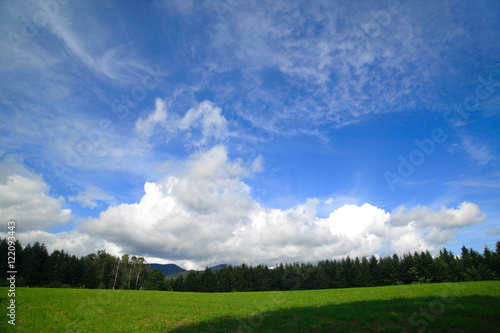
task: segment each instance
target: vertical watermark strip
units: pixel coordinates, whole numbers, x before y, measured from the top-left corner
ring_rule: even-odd
[[[16,230],[16,221],[11,220],[7,222],[8,235],[7,239],[8,243],[7,275],[7,279],[9,282],[8,296],[9,300],[7,308],[7,316],[11,319],[7,322],[12,325],[15,325],[16,315],[16,301],[15,297],[16,277],[17,272],[16,267],[16,253],[15,249],[16,237],[15,238]]]

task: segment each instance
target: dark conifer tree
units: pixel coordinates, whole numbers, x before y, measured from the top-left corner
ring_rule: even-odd
[[[368,264],[369,268],[370,279],[369,282],[369,286],[378,286],[382,285],[382,282],[380,268],[379,263],[377,259],[374,255],[372,255],[369,260]]]

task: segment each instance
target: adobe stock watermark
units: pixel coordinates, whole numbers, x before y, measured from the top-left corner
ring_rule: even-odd
[[[260,313],[243,319],[239,319],[239,324],[237,332],[250,332],[258,331],[258,329],[263,323],[265,318],[271,314],[270,310],[276,311],[277,307],[276,306],[283,304],[286,299],[284,291],[272,291],[269,299],[258,302],[253,302],[253,304]],[[285,290],[289,285],[289,291],[294,291],[299,289],[301,282],[301,278],[287,270],[286,269],[282,278]]]
[[[386,181],[390,187],[391,191],[395,191],[395,185],[398,183],[404,183],[408,177],[412,176],[416,169],[424,163],[427,157],[429,157],[435,152],[436,144],[440,144],[446,142],[447,136],[442,128],[437,128],[432,131],[430,140],[429,138],[422,140],[415,140],[414,143],[418,148],[414,150],[406,158],[401,155],[398,156],[399,164],[397,169],[399,174],[387,171],[384,174]]]
[[[84,161],[88,157],[101,149],[105,142],[105,135],[111,133],[115,128],[111,119],[107,118],[102,118],[99,122],[98,127],[87,132],[81,133],[83,138],[74,144],[66,146],[65,164],[57,163],[53,163],[53,170],[57,177],[61,178],[64,174],[81,165]],[[148,97],[148,91],[155,90],[162,82],[162,78],[167,74],[161,72],[158,65],[155,70],[149,67],[146,68],[147,74],[143,77],[142,82],[131,89],[129,94],[122,94],[119,98],[115,98],[111,104],[112,107],[111,112],[117,115],[119,120],[124,121],[130,116],[132,109],[136,107]]]
[[[420,333],[424,332],[428,327],[429,323],[434,322],[445,310],[447,305],[453,303],[460,294],[461,289],[462,290],[466,288],[458,283],[454,282],[455,283],[448,283],[441,293],[439,297],[430,302],[427,307],[420,308],[418,312],[414,312],[409,318],[408,321],[409,325],[417,328],[417,332]],[[407,331],[403,331],[400,333],[408,333]]]
[[[388,171],[383,172],[385,179],[391,191],[395,191],[397,183],[404,184],[413,175],[417,168],[423,164],[435,151],[437,144],[441,144],[445,142],[448,136],[442,128],[437,128],[432,131],[430,139],[418,140],[413,141],[418,148],[409,153],[407,159],[401,155],[398,156],[399,163],[397,169],[397,173]],[[468,96],[459,104],[455,103],[452,108],[448,108],[443,114],[443,119],[454,128],[462,125],[465,120],[469,118],[472,112],[477,110],[481,103],[491,98],[500,91],[500,82],[494,81],[491,73],[486,80],[482,75],[478,77],[479,84],[475,88],[474,93]]]
[[[500,91],[500,82],[494,82],[491,72],[486,80],[482,75],[478,77],[479,84],[475,87],[474,94],[467,96],[460,104],[454,103],[453,108],[445,111],[443,115],[444,120],[450,123],[454,127],[459,126],[462,122],[470,117],[470,112],[475,112],[482,102],[486,101]]]
[[[71,1],[69,0],[41,0],[37,1],[33,1],[39,6],[40,10],[36,11],[30,18],[23,16],[21,19],[21,23],[19,27],[16,31],[12,31],[7,34],[7,37],[14,52],[18,55],[20,46],[27,43],[39,34],[39,29],[45,27],[50,21],[53,18],[57,15],[61,5],[65,5]]]
[[[8,244],[7,263],[7,275],[8,287],[9,287],[7,296],[9,297],[7,308],[7,316],[11,319],[7,321],[11,325],[15,326],[16,316],[16,276],[17,272],[16,267],[16,250],[15,246],[16,240],[16,221],[11,220],[7,222],[8,235],[7,240]]]
[[[263,324],[264,318],[270,315],[269,310],[275,309],[277,305],[283,304],[284,300],[283,291],[275,291],[270,294],[271,297],[269,299],[259,302],[254,301],[253,304],[258,313],[255,315],[250,316],[246,318],[239,319],[239,324],[237,332],[246,332],[250,333],[255,331],[259,327]]]

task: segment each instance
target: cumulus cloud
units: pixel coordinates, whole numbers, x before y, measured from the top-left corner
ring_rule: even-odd
[[[236,225],[247,223],[247,213],[254,203],[250,196],[250,188],[239,179],[247,171],[242,161],[229,161],[225,147],[217,146],[204,153],[197,153],[185,162],[185,170],[156,183],[146,183],[144,187],[145,194],[138,204],[123,204],[112,207],[101,213],[99,219],[90,219],[81,227],[81,231],[94,235],[98,235],[119,245],[127,252],[163,256],[168,253],[172,259],[185,259],[197,254],[216,252],[213,246],[217,247],[225,239],[230,239]]]
[[[156,98],[156,109],[144,118],[139,118],[135,124],[135,131],[143,138],[148,139],[152,136],[157,125],[164,129],[170,134],[174,135],[180,133],[184,133],[193,146],[202,146],[206,144],[210,138],[220,141],[226,138],[228,134],[227,125],[227,121],[222,114],[222,109],[211,102],[206,100],[191,108],[181,117],[174,114],[168,116],[167,113],[165,103],[161,98]],[[169,118],[167,123],[167,116]]]
[[[420,206],[414,207],[410,210],[407,210],[403,205],[391,213],[391,223],[395,225],[407,225],[411,223],[417,223],[425,227],[434,226],[440,226],[446,228],[454,228],[482,222],[486,219],[487,215],[481,212],[477,204],[464,202],[459,205],[457,209],[447,209],[443,206],[439,212],[432,212],[426,207]]]
[[[274,264],[278,262],[315,261],[330,258],[364,256],[376,253],[387,254],[436,249],[455,237],[460,228],[483,222],[487,217],[475,203],[464,202],[454,207],[434,211],[424,206],[408,208],[402,206],[390,212],[366,203],[362,205],[348,204],[329,206],[331,210],[324,218],[319,218],[317,208],[321,201],[314,198],[289,209],[274,209],[263,206],[253,198],[251,189],[243,180],[261,169],[264,162],[262,155],[251,161],[229,158],[226,146],[218,145],[209,150],[192,154],[186,161],[179,163],[167,177],[156,182],[145,182],[143,198],[137,203],[114,205],[101,212],[99,217],[86,219],[78,229],[54,234],[44,230],[69,223],[71,216],[70,210],[61,208],[65,200],[49,196],[49,187],[40,176],[15,163],[3,163],[0,175],[0,216],[3,220],[14,219],[18,221],[19,238],[24,244],[40,241],[46,244],[49,250],[63,249],[82,256],[102,248],[116,255],[125,253],[146,256],[152,261],[166,260],[191,268],[201,269],[206,265],[222,263]],[[90,207],[98,206],[98,201],[108,201],[114,199],[95,186],[91,186],[68,200]]]
[[[105,240],[102,238],[79,232],[75,230],[71,230],[54,234],[49,232],[41,231],[35,231],[21,232],[16,234],[17,239],[25,246],[28,244],[34,244],[35,242],[39,242],[45,244],[49,253],[55,250],[63,250],[68,253],[74,254],[78,256],[84,256],[104,249],[109,253],[115,255],[121,255],[123,252],[121,248],[110,242]],[[0,235],[3,237],[6,235]]]
[[[328,218],[324,219],[324,222],[328,227],[331,233],[337,235],[350,239],[364,237],[370,233],[376,234],[381,232],[381,230],[389,217],[389,213],[387,213],[383,210],[366,203],[360,207],[356,205],[345,205],[332,212]]]
[[[16,228],[17,231],[37,230],[44,230],[66,224],[71,220],[71,210],[62,208],[64,203],[64,198],[54,198],[49,194],[50,190],[49,186],[45,183],[41,176],[35,174],[17,163],[10,161],[3,161],[0,165],[0,220],[4,221],[13,220],[17,221]]]
[[[435,212],[426,207],[418,206],[408,210],[403,206],[398,208],[391,213],[391,217],[389,223],[393,231],[404,231],[407,235],[394,242],[393,248],[397,251],[410,251],[411,244],[419,245],[419,250],[428,249],[433,249],[435,245],[441,245],[454,238],[459,229],[467,226],[480,223],[486,220],[487,214],[481,211],[477,204],[467,202],[463,202],[456,208],[448,208],[442,207],[439,211]],[[412,236],[407,236],[412,233]]]
[[[253,163],[229,159],[225,146],[217,146],[207,151],[193,154],[177,172],[157,182],[147,182],[144,187],[145,194],[139,203],[113,206],[102,212],[98,218],[91,218],[84,222],[79,231],[105,240],[125,252],[169,260],[190,268],[198,268],[217,263],[236,263],[246,262],[252,264],[265,263],[271,265],[281,261],[313,261],[329,258],[370,255],[390,248],[390,252],[405,253],[409,251],[431,250],[454,238],[460,228],[485,221],[486,216],[476,204],[464,202],[454,208],[444,208],[436,212],[421,206],[408,209],[402,206],[391,213],[367,203],[360,205],[346,204],[333,210],[327,218],[318,218],[317,213],[318,199],[309,199],[303,204],[285,210],[266,208],[252,198],[251,189],[242,179],[252,173]]]

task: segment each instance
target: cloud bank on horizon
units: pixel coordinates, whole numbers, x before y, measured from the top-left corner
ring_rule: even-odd
[[[495,244],[500,217],[499,172],[500,128],[499,5],[490,1],[440,2],[391,1],[358,5],[332,1],[280,1],[258,2],[223,1],[109,2],[105,4],[47,0],[38,2],[1,3],[0,82],[0,132],[0,220],[16,219],[18,236],[23,243],[42,241],[51,249],[63,249],[82,255],[104,248],[111,253],[141,255],[157,262],[174,262],[193,269],[220,263],[274,264],[278,262],[312,261],[345,256],[383,255],[448,247],[456,251],[463,244],[477,248]]]
[[[303,204],[284,210],[264,207],[252,197],[250,188],[241,178],[250,174],[253,163],[246,165],[241,161],[230,161],[225,146],[216,146],[206,152],[194,153],[180,168],[181,172],[177,175],[171,175],[156,182],[147,182],[144,186],[144,195],[138,203],[114,205],[102,211],[98,217],[85,219],[75,230],[54,234],[50,232],[38,230],[44,221],[46,228],[57,226],[61,221],[49,221],[54,216],[62,216],[61,222],[68,219],[67,209],[62,209],[59,202],[43,193],[46,188],[40,178],[34,175],[20,176],[9,176],[5,186],[0,187],[0,195],[8,205],[3,205],[1,213],[9,218],[16,217],[22,238],[32,241],[39,240],[51,245],[55,243],[67,250],[81,252],[83,244],[88,243],[84,250],[91,251],[94,246],[106,246],[107,250],[119,253],[143,253],[154,259],[169,258],[188,267],[201,267],[216,262],[245,262],[250,264],[301,261],[316,261],[326,258],[348,256],[361,256],[380,251],[385,254],[432,250],[454,238],[460,228],[480,223],[487,218],[475,203],[462,202],[455,208],[442,208],[435,212],[423,206],[416,206],[409,210],[402,206],[390,213],[367,203],[361,205],[345,204],[335,209],[326,218],[318,218],[317,213],[318,199],[309,199]],[[30,184],[32,194],[39,192],[31,198],[22,197]],[[39,213],[38,220],[33,221],[34,209]]]

